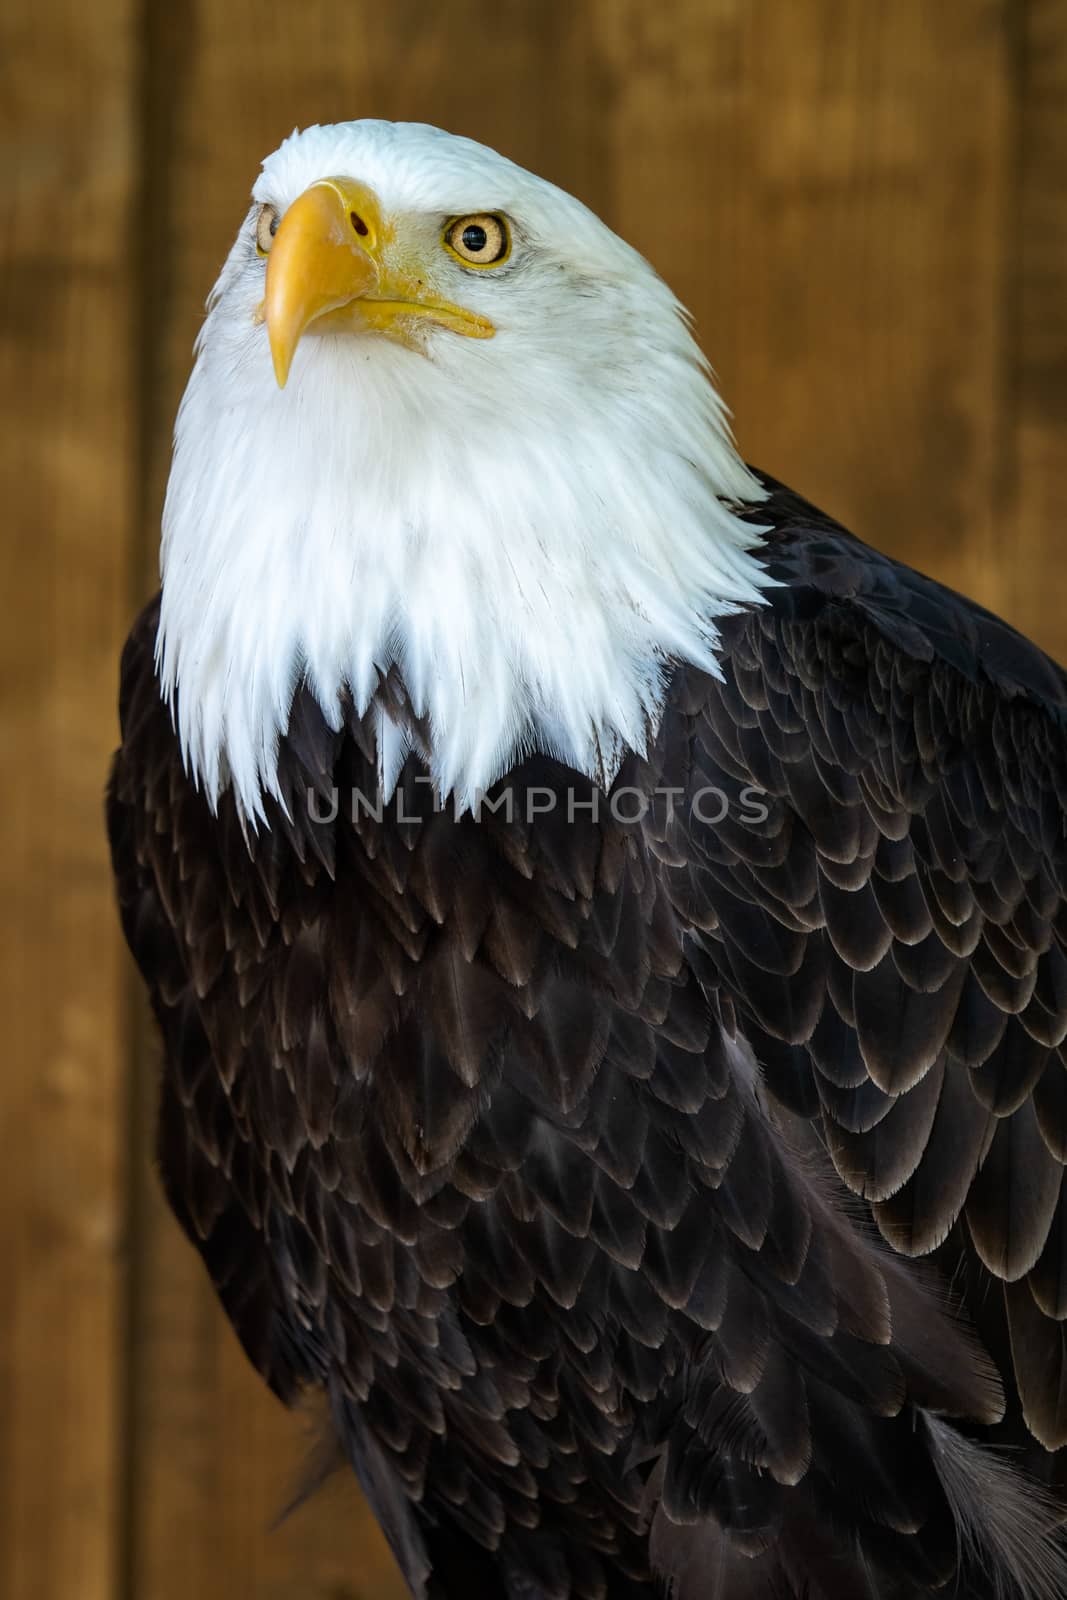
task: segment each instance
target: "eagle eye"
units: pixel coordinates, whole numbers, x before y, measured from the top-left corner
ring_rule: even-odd
[[[480,267],[498,266],[504,262],[510,253],[511,241],[509,225],[505,217],[495,214],[476,214],[452,220],[445,229],[444,240],[445,247],[465,265]]]
[[[266,256],[269,252],[273,238],[279,223],[279,217],[276,208],[269,204],[262,204],[259,208],[256,224],[256,243],[257,253],[261,256]]]

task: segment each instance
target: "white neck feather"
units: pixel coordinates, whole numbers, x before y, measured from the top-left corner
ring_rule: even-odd
[[[642,748],[660,713],[665,667],[680,659],[715,672],[716,617],[757,602],[769,580],[750,551],[759,532],[729,509],[764,496],[736,453],[704,365],[665,288],[649,275],[672,313],[643,352],[637,382],[622,374],[595,336],[584,381],[561,391],[549,356],[512,371],[492,346],[457,339],[434,360],[375,337],[306,338],[285,392],[273,385],[265,338],[216,299],[180,413],[164,517],[158,666],[188,767],[213,804],[229,783],[247,817],[261,815],[263,792],[276,792],[278,752],[295,687],[304,679],[337,727],[346,690],[362,712],[382,675],[396,663],[416,712],[429,720],[433,777],[442,792],[467,805],[524,754],[540,749],[599,781],[610,782],[626,748]],[[390,795],[408,747],[403,733],[383,718],[379,731],[381,782]]]

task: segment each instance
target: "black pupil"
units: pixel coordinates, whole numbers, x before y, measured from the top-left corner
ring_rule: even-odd
[[[464,230],[462,236],[463,245],[471,254],[478,254],[485,250],[488,243],[488,235],[486,229],[480,225],[470,224]]]

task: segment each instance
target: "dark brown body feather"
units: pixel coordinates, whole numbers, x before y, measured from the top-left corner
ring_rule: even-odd
[[[353,819],[352,789],[374,798],[374,749],[364,721],[331,733],[307,691],[298,693],[280,763],[289,810],[269,802],[267,826],[245,831],[227,792],[215,818],[188,780],[152,668],[156,609],[143,613],[127,646],[109,821],[125,931],[151,992],[165,1043],[158,1157],[170,1202],[201,1254],[249,1356],[282,1398],[323,1385],[341,1444],[364,1484],[416,1595],[511,1600],[647,1597],[669,1580],[685,1598],[995,1596],[1004,1576],[1043,1596],[1042,1553],[972,1551],[957,1537],[961,1497],[987,1495],[993,1546],[1022,1509],[960,1435],[1016,1445],[1013,1459],[1055,1486],[1067,1437],[1067,1198],[1065,822],[1067,686],[1060,671],[998,620],[868,550],[780,488],[760,511],[771,570],[786,583],[763,609],[724,623],[723,682],[679,669],[648,759],[628,758],[615,784],[648,801],[639,822],[620,820],[590,783],[543,757],[508,775],[514,815],[438,812],[411,758],[396,802]],[[530,788],[560,797],[552,813],[525,820]],[[402,684],[381,686],[403,717]],[[935,1252],[922,1272],[904,1258]]]

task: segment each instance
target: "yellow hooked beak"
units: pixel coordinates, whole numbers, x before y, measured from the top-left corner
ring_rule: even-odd
[[[378,330],[418,349],[418,323],[429,321],[470,337],[491,338],[496,330],[486,318],[434,297],[428,286],[433,268],[398,247],[393,228],[384,222],[377,197],[368,186],[346,178],[330,178],[314,183],[289,206],[276,231],[267,258],[265,296],[257,315],[266,322],[276,380],[284,388],[297,345],[306,331]]]

